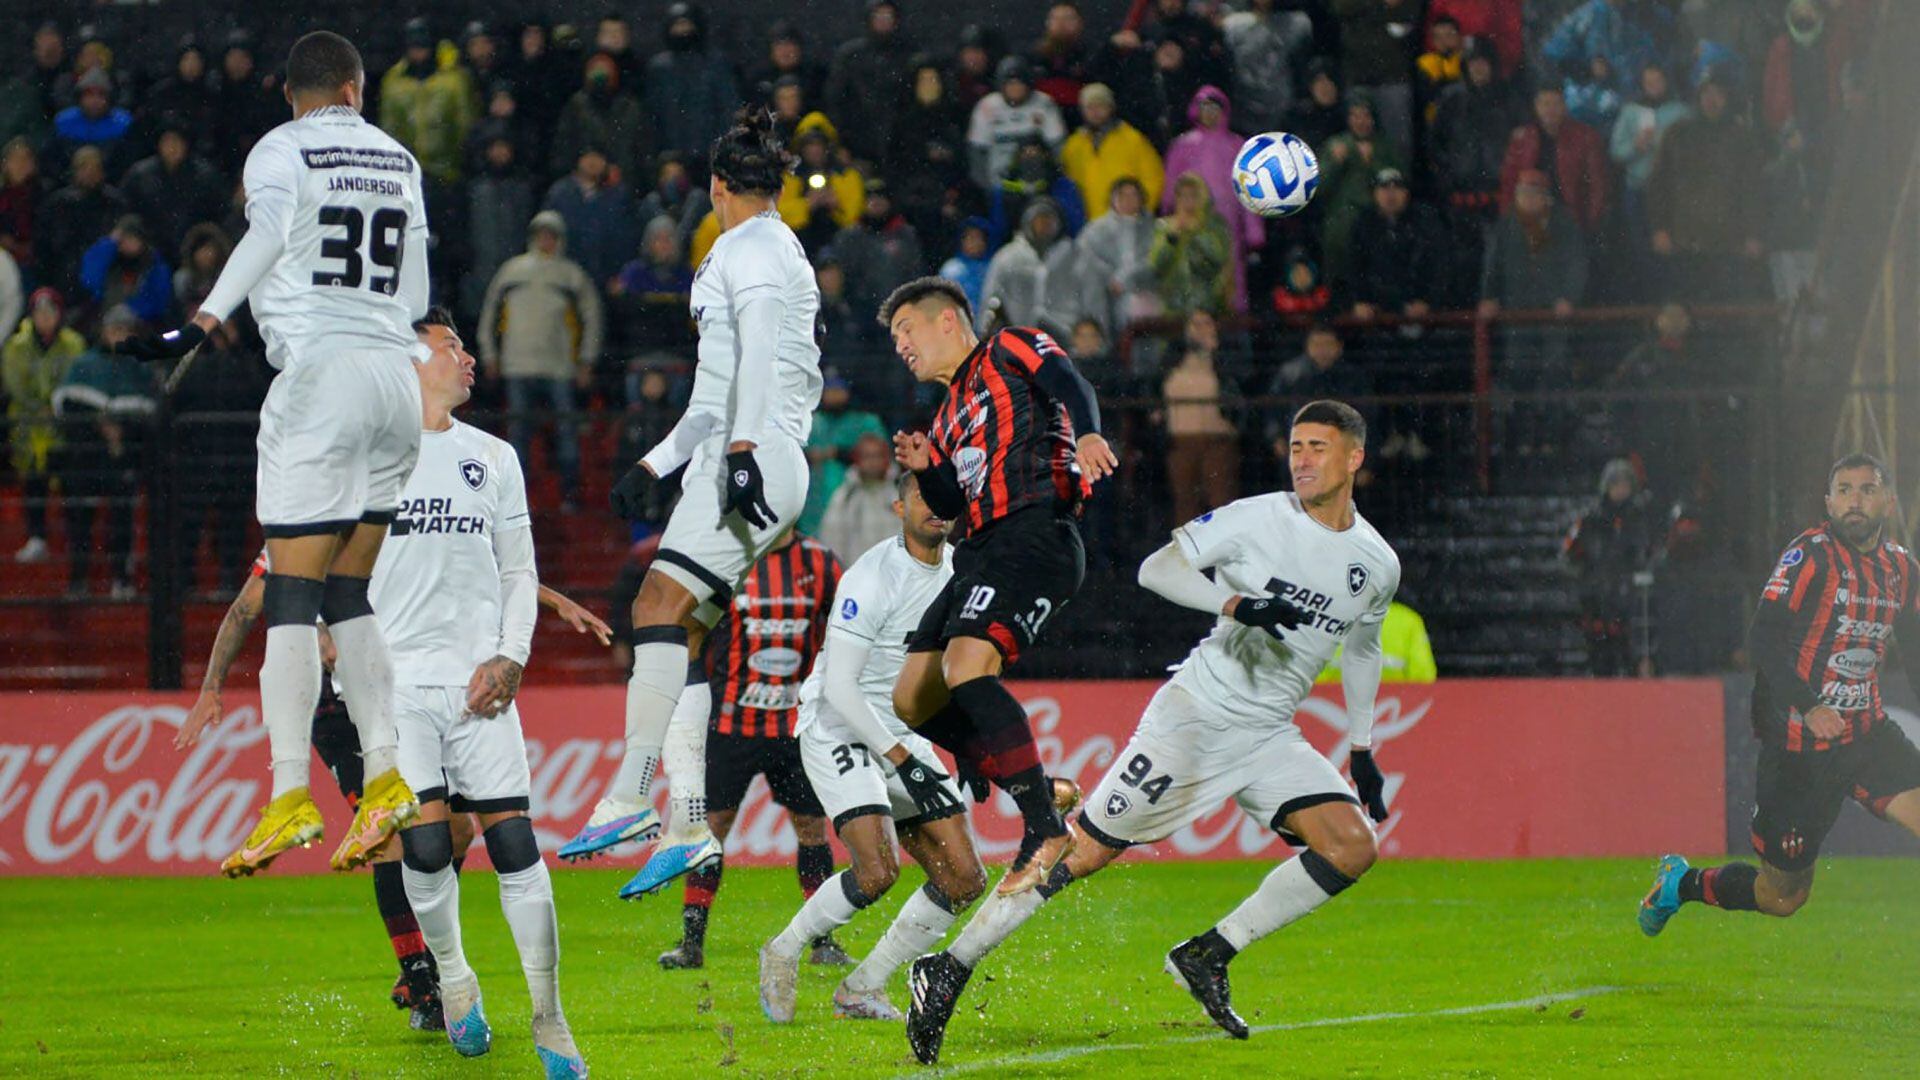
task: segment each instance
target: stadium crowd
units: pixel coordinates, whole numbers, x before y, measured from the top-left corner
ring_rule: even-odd
[[[1142,405],[1135,439],[1181,516],[1236,497],[1273,448],[1285,410],[1256,402],[1399,391],[1408,360],[1460,366],[1419,324],[1440,312],[1554,312],[1620,304],[1788,302],[1809,287],[1816,215],[1844,113],[1857,93],[1871,0],[1153,0],[1137,24],[1093,26],[1074,2],[1022,6],[1002,28],[976,23],[950,41],[919,40],[911,1],[868,0],[862,35],[831,43],[792,20],[721,48],[698,4],[675,2],[650,26],[616,10],[577,22],[455,23],[395,16],[385,39],[367,40],[369,116],[414,151],[428,180],[435,294],[458,312],[485,376],[482,400],[511,410],[510,438],[522,452],[549,425],[564,508],[579,504],[582,418],[619,414],[623,458],[665,430],[676,412],[694,342],[686,305],[693,273],[719,232],[705,195],[704,148],[743,104],[772,109],[797,159],[777,206],[818,268],[831,378],[813,434],[814,487],[800,527],[822,535],[866,535],[883,514],[886,433],[925,407],[872,315],[892,284],[931,271],[962,283],[986,323],[1040,325],[1061,339],[1107,400]],[[103,351],[119,336],[166,328],[195,310],[246,225],[237,179],[249,146],[286,115],[264,12],[183,36],[165,65],[137,68],[105,7],[90,24],[40,24],[0,84],[0,319],[12,464],[29,524],[21,561],[47,559],[50,495],[60,492],[75,581],[81,581],[99,506],[116,589],[131,591],[131,474],[157,391],[147,373]],[[1717,383],[1734,372],[1673,342],[1679,310],[1627,357],[1575,357],[1565,327],[1525,322],[1501,329],[1498,379],[1515,390]],[[1281,221],[1255,217],[1233,198],[1230,165],[1245,135],[1274,128],[1298,132],[1319,151],[1321,187],[1307,213]],[[240,320],[218,335],[171,402],[174,413],[256,410],[266,383],[253,330]],[[212,467],[193,476],[184,559],[210,534],[221,566],[244,567],[250,477]],[[1581,469],[1621,455],[1671,503],[1696,486],[1685,468],[1649,477],[1645,460],[1666,416],[1615,409]],[[1445,438],[1406,408],[1369,408],[1381,459],[1419,463]],[[1553,413],[1502,432],[1502,450],[1530,455],[1571,427]],[[1356,325],[1407,322],[1389,348],[1355,349]],[[190,455],[245,454],[245,436],[191,442]],[[1096,562],[1112,502],[1090,510]]]

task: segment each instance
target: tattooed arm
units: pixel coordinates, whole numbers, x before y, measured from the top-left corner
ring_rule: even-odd
[[[195,744],[206,729],[216,726],[222,718],[221,694],[227,674],[245,643],[260,614],[264,592],[264,576],[250,576],[224,616],[217,633],[199,695],[175,739],[175,749],[185,749]]]

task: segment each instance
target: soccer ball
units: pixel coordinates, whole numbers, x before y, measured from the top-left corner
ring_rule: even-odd
[[[1234,161],[1233,186],[1239,201],[1248,210],[1266,217],[1284,217],[1297,213],[1308,205],[1318,187],[1320,172],[1316,156],[1306,141],[1288,132],[1269,132],[1250,137],[1239,150]]]

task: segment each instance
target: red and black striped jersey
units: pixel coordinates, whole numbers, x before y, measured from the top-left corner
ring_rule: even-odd
[[[750,569],[741,587],[734,593],[725,617],[710,634],[707,661],[716,704],[712,729],[718,733],[746,736],[788,738],[794,735],[801,686],[820,647],[843,566],[829,548],[810,538],[803,537],[767,554]]]
[[[1055,358],[1066,362],[1066,354],[1048,333],[1028,327],[1009,327],[981,341],[955,371],[945,400],[934,415],[929,435],[935,468],[950,460],[967,503],[966,515],[955,524],[959,535],[975,533],[1010,513],[1034,505],[1074,506],[1088,492],[1075,458],[1076,433],[1066,405],[1044,392],[1036,380],[1042,365]]]
[[[1805,531],[1785,548],[1764,588],[1754,618],[1750,647],[1756,670],[1754,720],[1758,737],[1794,752],[1827,750],[1833,745],[1850,743],[1886,719],[1880,687],[1880,670],[1896,632],[1902,629],[1910,650],[1920,650],[1920,620],[1915,619],[1920,582],[1912,553],[1888,540],[1864,551],[1851,548],[1824,525]],[[1820,740],[1806,725],[1804,715],[1821,704],[1832,708],[1847,724],[1836,740]]]

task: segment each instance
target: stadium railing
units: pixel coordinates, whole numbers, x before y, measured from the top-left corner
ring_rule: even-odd
[[[1645,478],[1655,532],[1682,537],[1654,566],[1658,584],[1631,587],[1636,648],[1667,670],[1721,670],[1732,645],[1671,663],[1677,641],[1732,642],[1759,565],[1774,547],[1778,448],[1762,437],[1784,396],[1774,372],[1778,316],[1770,309],[1696,309],[1686,367],[1669,379],[1615,378],[1626,355],[1650,341],[1651,308],[1575,313],[1436,314],[1423,319],[1336,320],[1346,345],[1342,361],[1370,392],[1345,395],[1374,425],[1360,505],[1402,551],[1407,596],[1427,615],[1443,671],[1533,675],[1582,670],[1588,659],[1576,623],[1591,592],[1560,558],[1562,538],[1595,494],[1602,464],[1628,456]],[[0,648],[0,687],[174,685],[196,678],[219,614],[258,548],[252,513],[254,413],[168,413],[161,409],[118,420],[120,454],[106,453],[97,420],[69,420],[68,451],[54,457],[48,560],[34,565],[10,560],[24,539],[25,490],[15,476],[0,490],[0,601],[15,629]],[[1139,618],[1131,570],[1181,519],[1215,497],[1204,482],[1175,484],[1169,473],[1168,407],[1211,404],[1167,400],[1160,387],[1179,324],[1166,320],[1127,328],[1109,361],[1080,362],[1096,385],[1124,468],[1087,508],[1090,582],[1033,665],[1033,675],[1140,676],[1179,656],[1205,619]],[[566,514],[548,441],[535,438],[527,473],[546,581],[601,605],[633,539],[604,509],[625,416],[616,403],[579,414],[582,485]],[[1234,478],[1223,497],[1282,488],[1288,481],[1270,438],[1305,398],[1273,390],[1274,374],[1298,353],[1305,326],[1231,320],[1222,320],[1220,411]],[[913,424],[932,403],[878,341],[828,353],[855,380],[858,407],[874,407],[888,427]],[[544,674],[581,682],[617,678],[610,661],[556,637]],[[97,514],[94,542],[72,559],[70,506]],[[1526,359],[1549,354],[1564,374],[1549,387],[1527,382]],[[463,418],[504,434],[506,416],[479,401]],[[131,566],[116,566],[109,521],[128,529]],[[1673,624],[1674,608],[1718,613],[1705,629]],[[68,588],[76,566],[85,587]]]

